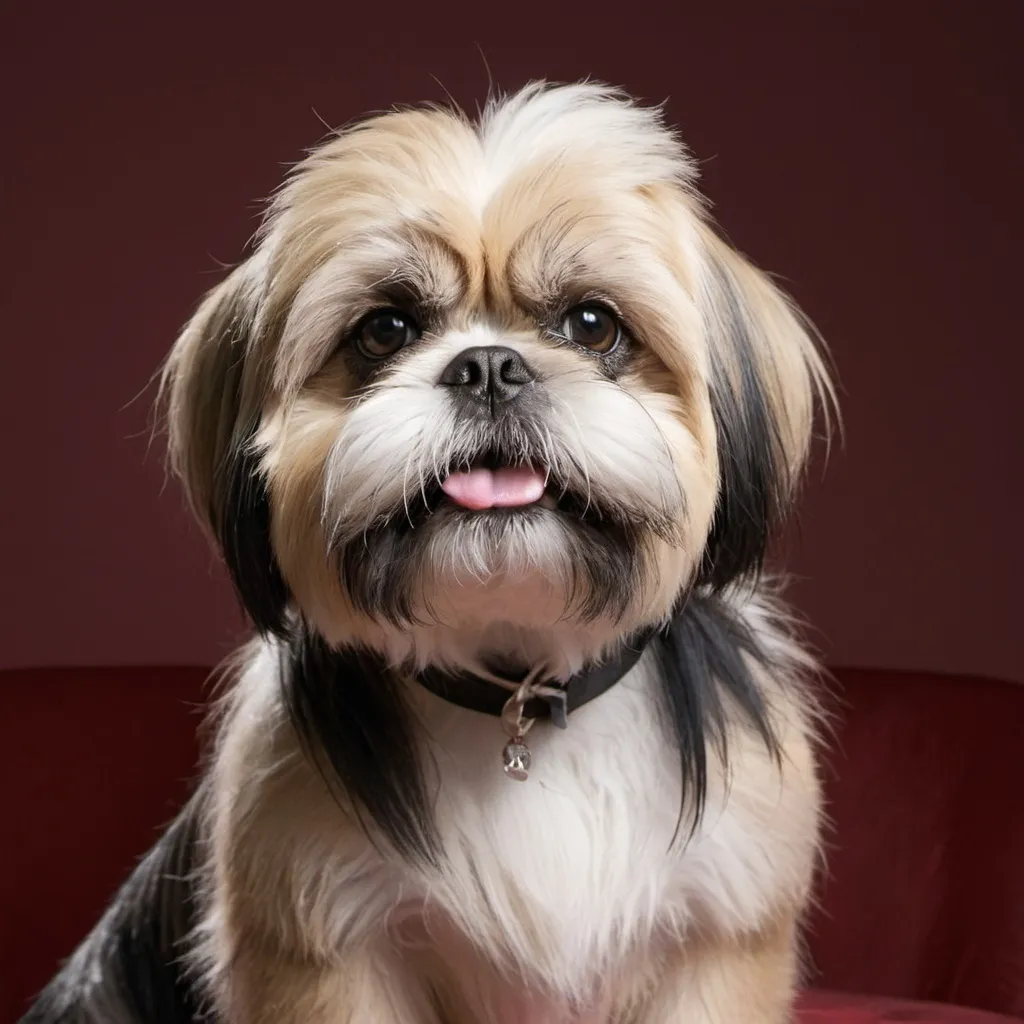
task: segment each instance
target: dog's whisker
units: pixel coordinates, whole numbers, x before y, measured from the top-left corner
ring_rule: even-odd
[[[414,520],[410,509],[408,495],[408,481],[410,468],[412,460],[416,452],[416,449],[411,449],[406,458],[403,466],[402,487],[402,502],[405,515],[410,527],[414,527]]]

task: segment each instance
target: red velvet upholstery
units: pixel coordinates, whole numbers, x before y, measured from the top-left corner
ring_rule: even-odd
[[[826,778],[833,822],[819,913],[811,921],[810,947],[823,985],[837,989],[969,1005],[1024,1017],[1024,686],[978,678],[861,670],[838,672],[836,738],[829,751]]]
[[[927,1024],[998,1024],[1016,1019],[979,1010],[942,1004],[906,1001],[876,996],[858,996],[842,993],[813,991],[805,994],[801,999],[799,1011],[799,1024],[878,1024],[882,1022],[911,1021]]]
[[[1024,688],[983,680],[888,672],[839,672],[836,736],[825,770],[834,827],[821,911],[811,920],[809,942],[817,986],[889,997],[969,1005],[1024,1018]],[[206,672],[200,668],[35,670],[0,673],[0,794],[8,827],[0,857],[0,1024],[16,1021],[28,1000],[94,922],[109,896],[185,797],[197,758],[196,728]],[[869,1024],[876,1021],[916,1020],[941,1024],[983,1024],[1000,1018],[950,1007],[811,993],[801,1009],[801,1024]]]

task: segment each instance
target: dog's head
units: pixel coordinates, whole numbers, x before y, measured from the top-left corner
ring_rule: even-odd
[[[712,232],[694,188],[694,165],[659,115],[602,86],[534,87],[487,107],[478,125],[450,110],[424,109],[377,116],[333,137],[297,167],[271,205],[252,256],[206,298],[172,351],[165,377],[172,460],[197,511],[215,535],[251,618],[262,632],[285,632],[299,616],[331,642],[368,645],[397,659],[456,661],[488,645],[561,660],[557,669],[572,671],[622,637],[666,618],[692,585],[721,588],[758,570],[771,529],[788,504],[810,443],[815,395],[828,385],[821,361],[798,315],[770,282]]]

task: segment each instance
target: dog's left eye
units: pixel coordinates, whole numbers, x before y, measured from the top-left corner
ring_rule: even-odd
[[[387,309],[376,311],[365,318],[355,333],[355,344],[361,354],[368,359],[377,360],[387,358],[422,336],[419,327],[410,317],[398,310]]]
[[[622,330],[618,319],[610,310],[600,305],[589,303],[577,307],[569,311],[562,324],[562,332],[565,338],[598,354],[607,355],[616,348],[621,338]]]

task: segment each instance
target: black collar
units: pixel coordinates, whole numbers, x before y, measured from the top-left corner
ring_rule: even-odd
[[[568,714],[604,693],[621,680],[637,663],[657,630],[651,629],[627,642],[615,658],[579,672],[564,683],[546,683],[557,691],[549,695],[532,697],[523,707],[523,716],[528,719],[549,718],[560,728],[566,728]],[[468,673],[450,674],[438,669],[429,668],[416,676],[417,681],[432,693],[457,706],[499,718],[513,691]],[[509,683],[520,683],[522,679],[509,678]]]

